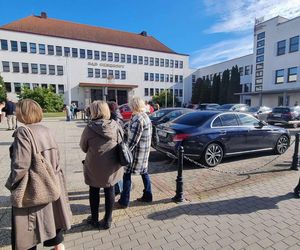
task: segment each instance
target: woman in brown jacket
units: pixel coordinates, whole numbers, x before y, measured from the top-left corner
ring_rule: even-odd
[[[61,194],[58,200],[41,206],[37,206],[26,208],[22,208],[12,207],[12,248],[19,250],[36,249],[37,244],[44,242],[44,246],[54,246],[56,250],[61,250],[65,248],[62,243],[63,239],[63,230],[71,228],[71,212],[67,196],[65,185],[65,181],[63,173],[59,163],[59,153],[57,144],[49,129],[39,123],[42,119],[43,115],[41,107],[35,101],[28,99],[24,99],[17,104],[16,111],[17,120],[30,128],[35,138],[38,149],[41,153],[51,164],[57,177]],[[32,144],[28,130],[21,126],[13,133],[14,141],[10,149],[11,157],[11,172],[6,184],[6,186],[10,191],[17,186],[19,182],[26,174],[31,166],[32,152]]]
[[[123,170],[119,163],[117,150],[118,136],[118,130],[122,133],[122,129],[115,120],[110,120],[110,111],[106,102],[100,101],[94,101],[90,106],[91,116],[91,120],[82,133],[80,144],[81,149],[87,154],[84,163],[84,174],[85,182],[89,187],[89,199],[91,211],[91,217],[88,217],[87,222],[94,227],[99,228],[106,229],[110,228],[112,220],[112,215],[115,199],[114,185],[123,178]],[[105,214],[103,219],[98,223],[100,196],[99,194],[100,188],[104,188],[105,202]]]

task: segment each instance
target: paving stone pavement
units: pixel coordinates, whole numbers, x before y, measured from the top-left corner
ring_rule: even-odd
[[[170,164],[164,156],[155,151],[151,152],[149,168],[153,185],[154,200],[153,204],[138,203],[134,200],[141,195],[142,183],[140,176],[134,176],[133,180],[132,201],[129,208],[124,210],[115,210],[113,215],[114,221],[111,229],[105,231],[93,230],[81,221],[89,215],[88,196],[88,189],[83,180],[81,160],[85,158],[78,145],[80,136],[85,124],[81,121],[66,122],[62,119],[44,119],[44,124],[53,131],[60,146],[61,158],[61,163],[66,175],[71,207],[73,214],[73,228],[65,235],[65,249],[215,249],[300,249],[300,200],[294,199],[291,192],[298,181],[299,172],[289,170],[291,163],[293,151],[293,146],[282,156],[269,155],[265,153],[227,159],[219,166],[211,170],[197,168],[188,164],[184,165],[184,190],[187,201],[181,204],[172,203],[170,198],[174,195],[176,173],[176,164]],[[0,188],[0,249],[10,249],[10,221],[9,192],[4,188]],[[8,148],[12,140],[11,136],[12,132],[5,130],[5,124],[1,123],[0,128],[0,179],[3,186],[9,172],[9,165]],[[103,216],[103,196],[101,196],[100,216]],[[230,174],[221,172],[248,172],[243,174]]]

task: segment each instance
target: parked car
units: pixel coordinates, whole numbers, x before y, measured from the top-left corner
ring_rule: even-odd
[[[197,109],[199,105],[200,104],[189,104],[185,107],[187,108],[192,109]]]
[[[220,105],[215,103],[201,103],[197,108],[197,109],[204,110],[214,110],[220,107]]]
[[[214,167],[220,163],[224,157],[260,151],[272,151],[278,154],[282,154],[288,149],[290,142],[290,135],[288,130],[284,128],[269,125],[266,123],[257,119],[249,114],[237,112],[203,111],[195,111],[181,116],[169,123],[162,124],[157,126],[157,149],[166,152],[176,154],[178,146],[182,145],[186,156],[195,160],[199,160],[206,165],[210,167]]]
[[[251,114],[258,119],[263,121],[267,121],[267,118],[269,114],[272,110],[270,107],[262,106],[253,106],[255,107],[250,107],[248,111]]]
[[[124,105],[120,105],[119,108],[119,109],[124,121],[127,121],[131,119],[132,115],[132,111],[128,104],[122,104]]]
[[[216,109],[223,111],[232,111],[243,112],[247,112],[249,110],[249,106],[246,104],[224,104],[219,107]]]
[[[281,106],[273,108],[272,112],[268,115],[267,120],[268,123],[272,125],[276,123],[284,124],[285,125],[289,125],[295,128],[300,124],[300,106],[289,107],[287,106]]]

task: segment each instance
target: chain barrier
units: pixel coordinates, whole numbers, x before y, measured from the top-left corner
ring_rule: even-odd
[[[256,171],[265,167],[269,165],[273,162],[277,160],[281,155],[279,155],[275,157],[271,160],[261,166],[258,167],[254,169],[242,171],[228,171],[216,169],[216,167],[209,167],[194,160],[184,155],[184,159],[192,163],[197,166],[197,167],[206,169],[212,171],[220,173],[232,174],[237,175],[241,175],[250,173],[254,171]],[[169,152],[164,151],[160,149],[159,151],[160,151],[165,154],[170,158],[175,159],[173,160],[178,160],[178,156],[175,155]],[[290,143],[289,147],[290,147],[295,143],[295,139]]]

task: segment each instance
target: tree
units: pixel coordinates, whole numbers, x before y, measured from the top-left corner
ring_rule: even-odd
[[[0,102],[2,102],[6,100],[7,95],[6,91],[5,84],[2,77],[1,76],[0,74]]]
[[[207,78],[206,78],[202,85],[199,87],[201,88],[200,95],[200,103],[207,103],[211,102],[211,83],[209,79]]]
[[[199,87],[203,84],[203,80],[202,78],[198,78],[196,82],[193,84],[192,89],[192,100],[191,98],[192,103],[196,103],[194,104],[200,103],[200,95],[201,87]]]
[[[61,111],[63,107],[63,97],[53,92],[53,88],[52,87],[48,88],[41,88],[41,87],[33,89],[34,90],[24,87],[26,88],[22,88],[22,90],[18,97],[21,99],[31,99],[36,101],[41,107],[45,112],[54,112]]]
[[[240,99],[238,95],[235,95],[235,93],[240,93],[242,89],[242,87],[240,84],[240,75],[237,64],[236,66],[233,66],[231,70],[231,75],[229,83],[228,94],[228,98],[229,98],[228,102],[235,103],[239,103]]]
[[[219,98],[219,104],[229,103],[228,102],[227,98],[228,96],[227,92],[228,94],[229,78],[229,71],[228,69],[224,71],[222,75],[222,80],[220,85]]]
[[[214,74],[212,87],[211,90],[211,102],[214,103],[219,103],[219,99],[220,85],[221,84],[220,80],[220,76],[216,74]]]
[[[169,92],[171,91],[162,91],[162,92],[159,93],[161,94],[152,97],[152,101],[155,103],[158,103],[160,106],[165,107],[166,99],[167,101],[167,107],[169,107],[173,106],[173,95]],[[175,95],[174,101],[175,105],[178,101],[178,99]],[[166,92],[167,92],[167,99],[166,96]]]

